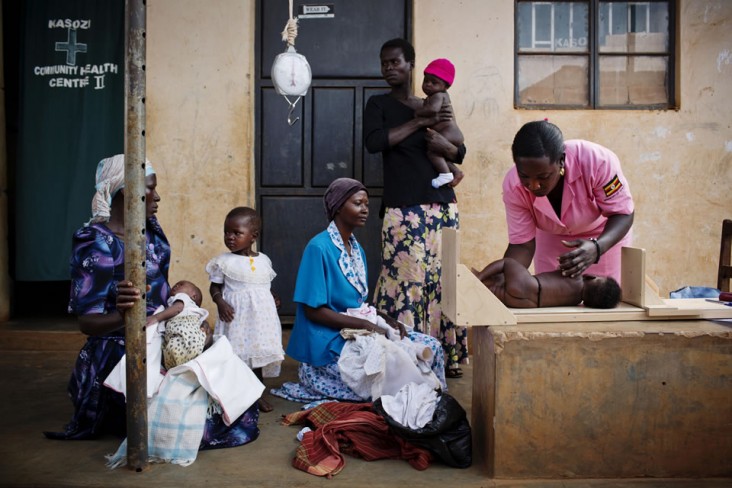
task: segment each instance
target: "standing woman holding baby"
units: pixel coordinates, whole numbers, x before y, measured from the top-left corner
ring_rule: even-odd
[[[382,265],[375,298],[375,307],[416,329],[440,340],[446,355],[446,375],[454,378],[462,375],[459,365],[468,359],[466,328],[457,327],[442,315],[440,278],[441,274],[441,233],[443,227],[458,228],[457,200],[453,188],[464,177],[454,163],[461,163],[465,153],[465,145],[457,147],[430,126],[454,119],[449,106],[433,117],[416,117],[414,112],[423,107],[423,100],[414,95],[412,87],[415,54],[413,46],[404,39],[393,39],[383,44],[380,53],[381,73],[391,89],[388,94],[372,96],[368,101],[364,113],[364,142],[369,153],[382,153],[384,173],[382,244]],[[434,188],[431,183],[436,173],[428,157],[428,151],[443,155],[455,177],[450,184]]]

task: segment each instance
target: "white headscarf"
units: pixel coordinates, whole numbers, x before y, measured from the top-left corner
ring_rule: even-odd
[[[112,200],[119,190],[124,189],[124,154],[118,154],[111,157],[103,159],[98,163],[96,174],[96,192],[92,200],[92,218],[87,224],[93,223],[108,222],[111,215],[111,208]],[[145,167],[145,175],[148,176],[156,173],[149,161],[146,160]]]

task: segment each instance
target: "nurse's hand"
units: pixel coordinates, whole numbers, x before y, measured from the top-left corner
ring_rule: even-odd
[[[566,246],[574,249],[558,257],[559,267],[563,276],[574,278],[579,276],[590,266],[595,263],[599,257],[597,254],[598,250],[596,245],[591,240],[585,239],[579,239],[570,241],[561,241]]]

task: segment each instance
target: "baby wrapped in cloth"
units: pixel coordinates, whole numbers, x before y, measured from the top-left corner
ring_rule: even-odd
[[[205,349],[208,337],[202,325],[208,315],[208,311],[196,304],[190,296],[182,292],[176,294],[168,299],[168,305],[172,306],[176,301],[181,301],[183,305],[183,310],[175,316],[159,324],[159,330],[163,336],[163,363],[166,370],[185,363],[201,354]]]

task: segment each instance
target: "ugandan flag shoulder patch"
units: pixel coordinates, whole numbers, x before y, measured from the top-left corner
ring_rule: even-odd
[[[612,196],[618,192],[623,186],[622,182],[619,179],[617,173],[608,183],[603,186],[603,190],[605,194],[608,198]]]

